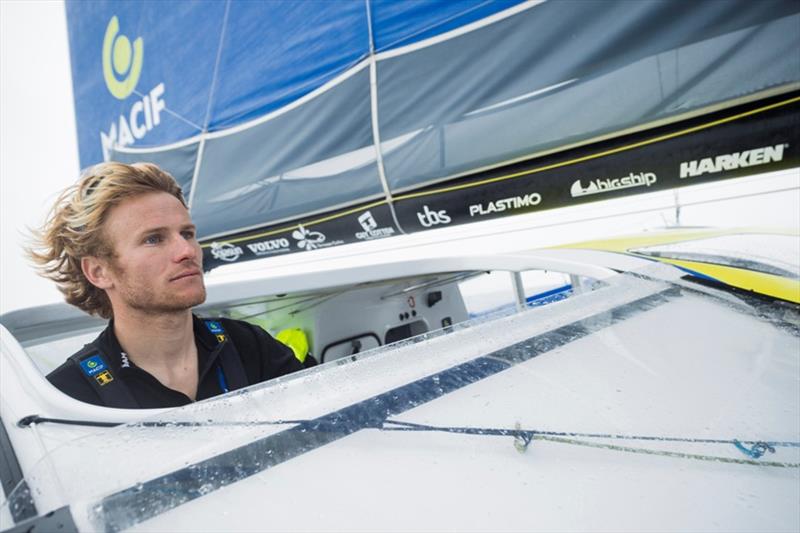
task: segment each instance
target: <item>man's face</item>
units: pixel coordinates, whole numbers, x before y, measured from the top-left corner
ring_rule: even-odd
[[[108,271],[112,286],[106,290],[116,314],[120,305],[141,311],[156,313],[183,311],[201,303],[206,299],[202,270],[202,252],[195,236],[195,229],[188,212],[179,200],[167,193],[153,192],[127,199],[111,210],[104,226],[104,236],[115,252]]]

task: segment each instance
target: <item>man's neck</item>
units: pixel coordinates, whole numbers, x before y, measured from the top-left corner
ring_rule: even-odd
[[[177,365],[183,363],[190,357],[196,357],[193,328],[193,321],[191,310],[159,314],[143,313],[136,310],[126,309],[120,312],[115,311],[114,322],[114,332],[122,348],[136,365],[147,370],[155,370],[165,368],[173,368]]]

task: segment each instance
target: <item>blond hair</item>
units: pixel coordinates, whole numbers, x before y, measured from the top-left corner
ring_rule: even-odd
[[[33,232],[32,246],[26,250],[42,275],[55,281],[67,302],[90,314],[110,319],[113,315],[111,303],[105,291],[95,286],[84,276],[81,266],[81,258],[91,256],[114,260],[113,244],[107,242],[102,228],[111,209],[128,198],[154,192],[165,192],[175,197],[186,207],[181,188],[171,175],[150,163],[138,163],[130,165],[114,162],[105,162],[90,168],[84,173],[76,184],[66,189],[58,198],[42,228]]]

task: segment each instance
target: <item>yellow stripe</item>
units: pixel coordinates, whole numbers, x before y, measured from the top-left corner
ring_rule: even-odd
[[[800,101],[800,97],[796,97],[787,100],[700,125],[680,131],[597,153],[562,162],[503,176],[483,180],[475,182],[428,191],[395,196],[394,200],[403,200],[454,191],[516,178],[562,167],[607,156],[678,137],[723,124]]]
[[[732,234],[742,234],[747,233],[740,230],[671,230],[662,232],[650,232],[643,234],[606,239],[595,240],[555,246],[551,248],[585,249],[627,253],[631,250],[655,245],[689,241]]]
[[[718,229],[714,228],[704,229],[682,229],[678,228],[617,237],[557,245],[549,248],[554,249],[585,249],[627,253],[643,247],[665,244],[671,244],[703,239],[732,235],[780,235],[800,238],[800,234],[796,231],[767,228],[750,227],[744,228]]]
[[[780,276],[727,266],[693,261],[670,259],[636,253],[635,249],[662,244],[669,244],[729,235],[762,234],[773,234],[793,236],[800,236],[797,232],[768,230],[756,228],[747,229],[740,228],[723,230],[672,230],[648,234],[582,242],[573,244],[561,245],[552,248],[587,249],[621,253],[683,267],[708,276],[728,285],[793,302],[800,303],[800,281]]]
[[[744,269],[720,265],[690,261],[661,258],[651,258],[685,268],[706,275],[731,286],[800,304],[800,280],[795,280],[780,276]]]
[[[464,184],[428,191],[395,196],[394,201],[404,200],[444,193],[512,179],[562,167],[568,166],[649,145],[692,133],[781,107],[800,101],[800,97],[795,97],[790,99],[721,119],[669,134],[664,135],[647,140],[566,161],[511,174]],[[308,227],[328,221],[343,217],[359,211],[387,204],[387,200],[381,200],[370,204],[303,223],[303,226]],[[294,224],[282,228],[234,239],[225,239],[224,242],[235,243],[247,240],[275,235],[295,228],[299,224]],[[202,244],[201,248],[209,248],[212,243]]]

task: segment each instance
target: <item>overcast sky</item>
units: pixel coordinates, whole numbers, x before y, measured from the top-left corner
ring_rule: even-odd
[[[28,1],[0,0],[0,175],[0,313],[27,306],[60,301],[61,297],[52,283],[37,276],[22,255],[26,227],[40,226],[59,191],[78,179],[79,166],[64,5],[61,1]],[[689,225],[713,225],[727,227],[746,225],[782,226],[800,230],[800,171],[794,170],[739,184],[725,182],[711,193],[701,188],[681,190],[681,201],[693,202],[720,195],[732,197],[768,189],[784,191],[714,204],[699,204],[682,210],[682,223]],[[624,234],[674,221],[674,212],[669,209],[656,209],[651,213],[592,223],[592,231],[616,234]],[[577,240],[586,235],[584,229],[569,233],[569,227],[559,228],[559,238]],[[626,201],[626,211],[636,211],[651,201],[638,197]],[[529,242],[516,233],[501,229],[516,243]],[[513,217],[533,224],[542,219]],[[499,228],[508,227],[509,221],[497,222]],[[661,198],[671,198],[672,193],[661,193]]]
[[[0,284],[0,312],[33,304],[57,301],[61,297],[51,282],[37,277],[22,257],[22,239],[25,227],[39,225],[58,192],[77,178],[79,168],[64,7],[63,2],[53,1],[28,2],[0,0]]]

